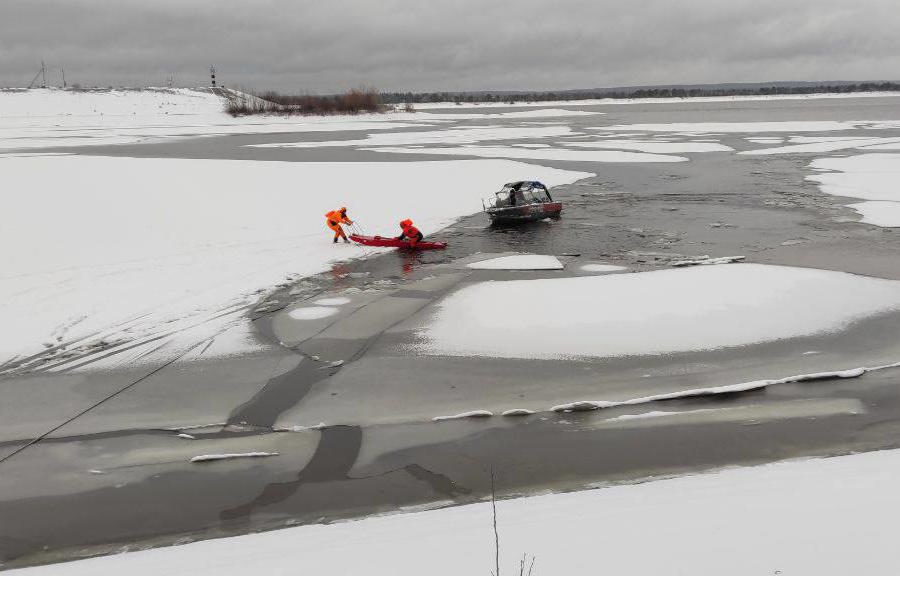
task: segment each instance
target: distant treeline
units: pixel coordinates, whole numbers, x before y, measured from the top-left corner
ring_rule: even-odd
[[[583,90],[535,92],[389,92],[381,94],[382,101],[389,104],[424,103],[439,102],[468,103],[505,102],[507,103],[601,99],[679,98],[702,97],[739,96],[805,94],[820,93],[844,93],[890,91],[900,91],[900,83],[892,82],[866,82],[860,83],[833,85],[822,84],[725,88],[696,87],[692,88],[678,87],[653,87],[623,90]]]
[[[244,92],[233,92],[228,98],[227,112],[233,116],[256,114],[286,114],[319,115],[352,114],[382,112],[392,107],[385,105],[380,94],[376,89],[352,89],[345,93],[332,95],[291,95],[268,91],[259,94]]]

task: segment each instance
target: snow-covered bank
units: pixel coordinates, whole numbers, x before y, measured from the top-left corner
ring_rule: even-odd
[[[814,160],[811,164],[812,168],[827,172],[808,176],[807,180],[818,182],[823,192],[837,196],[862,199],[867,201],[848,205],[862,214],[862,222],[885,227],[900,227],[900,154],[890,153],[871,153],[841,158],[826,158]]]
[[[894,474],[900,464],[900,449],[828,458],[792,461],[570,493],[538,496],[497,502],[502,574],[516,574],[523,552],[535,557],[536,575],[576,574],[894,574],[900,571],[895,556],[896,535],[892,524],[900,493]],[[8,575],[213,574],[463,574],[488,575],[493,567],[494,545],[490,502],[327,525],[314,525],[14,571]]]
[[[373,233],[393,233],[400,218],[411,217],[428,234],[481,207],[477,198],[506,180],[539,179],[550,185],[570,183],[590,174],[503,161],[456,161],[385,163],[310,163],[24,155],[0,157],[0,181],[24,201],[7,203],[7,215],[0,225],[0,252],[18,259],[6,265],[0,284],[0,362],[62,343],[113,343],[170,334],[220,315],[222,322],[232,322],[261,292],[292,274],[307,275],[322,271],[333,261],[363,256],[370,251],[354,246],[332,245],[323,213],[343,204],[349,207],[351,216]],[[456,183],[428,193],[426,203],[422,192],[432,181],[452,181]]]
[[[764,342],[842,329],[857,320],[883,312],[900,309],[900,283],[829,271],[750,264],[727,264],[637,273],[557,279],[481,282],[455,292],[440,302],[434,319],[419,331],[417,349],[428,354],[517,358],[607,357],[705,350]],[[540,319],[530,318],[534,306],[546,307]],[[483,306],[505,306],[504,311],[483,311]],[[509,302],[509,298],[529,298],[526,304]]]

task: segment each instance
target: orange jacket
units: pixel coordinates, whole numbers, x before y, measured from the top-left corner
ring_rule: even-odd
[[[353,223],[347,216],[345,211],[334,210],[325,214],[328,221],[336,225],[340,223],[348,224],[348,225]]]
[[[415,227],[410,219],[406,219],[400,223],[402,230],[401,240],[404,237],[412,239],[417,237],[420,235],[420,231]]]

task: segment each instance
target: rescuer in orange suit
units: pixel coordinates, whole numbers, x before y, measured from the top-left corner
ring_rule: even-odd
[[[348,218],[346,206],[339,209],[326,213],[326,224],[334,233],[333,243],[337,243],[339,238],[342,238],[345,243],[350,243],[342,228],[341,224],[353,225],[353,221]]]
[[[405,219],[399,223],[402,230],[401,235],[396,238],[397,240],[409,239],[411,248],[415,248],[418,242],[422,240],[424,236],[413,224],[412,219]]]

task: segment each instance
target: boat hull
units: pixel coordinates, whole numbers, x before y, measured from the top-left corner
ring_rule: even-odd
[[[508,223],[525,222],[539,220],[547,218],[559,218],[562,211],[562,203],[556,202],[549,203],[532,204],[520,206],[516,206],[493,208],[486,209],[486,211],[492,223]]]

